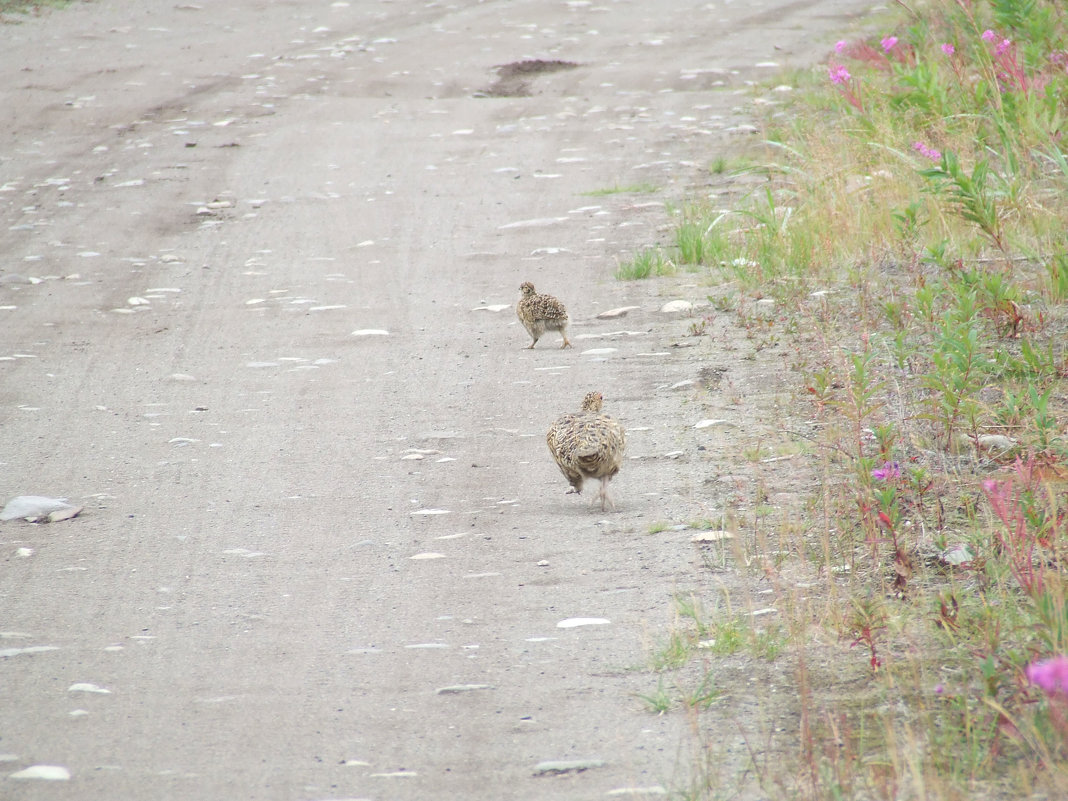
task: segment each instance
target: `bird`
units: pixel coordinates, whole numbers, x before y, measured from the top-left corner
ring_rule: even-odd
[[[568,315],[565,307],[558,299],[550,295],[537,293],[532,282],[525,282],[519,287],[522,295],[516,306],[516,314],[532,338],[532,342],[528,349],[533,349],[546,330],[555,330],[560,332],[563,338],[561,349],[573,347],[567,337]]]
[[[607,491],[609,481],[618,473],[622,463],[625,446],[625,430],[617,420],[602,412],[603,394],[593,390],[585,395],[580,412],[563,414],[549,428],[546,439],[549,449],[559,468],[572,486],[568,493],[581,493],[585,479],[599,479],[602,485],[593,503],[600,499],[602,512],[609,505],[616,508]]]

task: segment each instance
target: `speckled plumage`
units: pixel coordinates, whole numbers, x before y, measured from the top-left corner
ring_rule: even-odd
[[[569,321],[566,309],[558,299],[550,295],[536,293],[533,283],[525,282],[520,287],[522,295],[516,306],[516,314],[532,338],[532,343],[528,348],[532,350],[546,330],[559,331],[564,339],[560,349],[573,347],[567,337],[567,328]]]
[[[598,392],[590,392],[584,398],[581,412],[563,414],[550,428],[547,434],[548,447],[561,471],[573,487],[569,492],[580,493],[585,479],[600,479],[601,486],[595,500],[600,499],[602,511],[609,504],[616,508],[607,493],[608,482],[618,473],[622,463],[625,445],[624,427],[615,419],[601,412],[604,397]]]

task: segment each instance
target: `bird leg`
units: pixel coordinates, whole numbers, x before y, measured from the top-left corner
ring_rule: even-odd
[[[573,347],[567,337],[565,333],[561,332],[563,337],[563,342],[561,346],[561,349],[569,348]]]
[[[606,511],[606,505],[611,506],[614,512],[617,508],[614,502],[608,494],[607,490],[609,479],[607,478],[601,478],[601,487],[595,500],[598,499],[601,501],[601,510]]]

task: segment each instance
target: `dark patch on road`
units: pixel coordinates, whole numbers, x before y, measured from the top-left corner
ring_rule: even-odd
[[[496,67],[498,78],[493,85],[475,93],[475,97],[524,97],[531,96],[530,77],[542,74],[577,68],[579,64],[567,61],[534,59],[510,63]]]

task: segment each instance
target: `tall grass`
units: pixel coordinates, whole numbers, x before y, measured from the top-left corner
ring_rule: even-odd
[[[801,706],[794,735],[799,746],[790,764],[756,760],[758,783],[800,798],[1068,798],[1068,368],[1068,8],[1051,0],[934,0],[898,5],[899,20],[872,38],[843,41],[801,87],[789,116],[767,120],[762,148],[747,157],[767,180],[724,212],[695,201],[679,214],[675,247],[680,263],[700,267],[712,285],[728,281],[756,296],[775,296],[789,317],[781,333],[795,337],[797,407],[820,432],[819,450],[807,467],[823,478],[811,519],[792,534],[794,558],[820,569],[825,604],[817,625],[845,643],[837,658],[852,665],[862,653],[875,706],[848,703],[846,686],[813,682],[805,657],[812,634],[812,605],[798,603],[785,612],[791,636],[777,658],[792,660]],[[716,798],[716,784],[702,761],[693,797]]]

